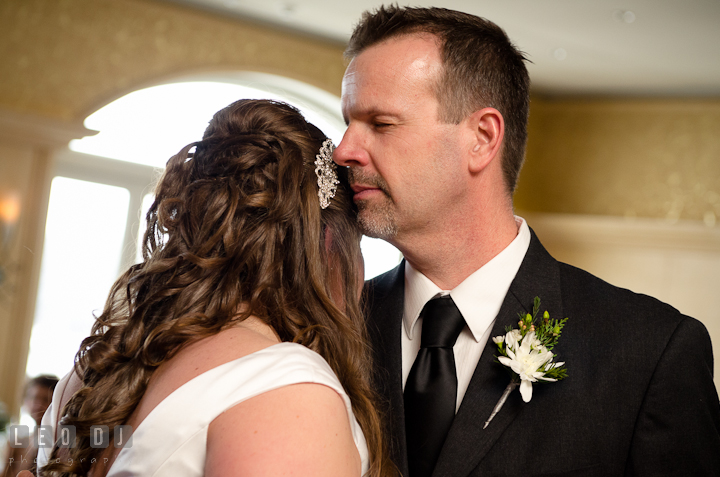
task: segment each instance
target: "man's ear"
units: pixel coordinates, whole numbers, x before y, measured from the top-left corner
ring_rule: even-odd
[[[471,143],[469,163],[470,172],[475,173],[481,172],[498,155],[501,148],[504,135],[504,120],[500,112],[493,108],[484,108],[475,112],[466,118],[467,124],[470,130],[471,136]]]

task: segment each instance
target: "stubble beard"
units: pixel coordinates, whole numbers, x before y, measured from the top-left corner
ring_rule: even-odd
[[[351,184],[356,183],[376,187],[385,195],[379,199],[372,202],[365,200],[361,200],[356,202],[358,210],[358,223],[363,234],[370,237],[382,239],[387,241],[396,236],[398,231],[395,214],[394,204],[388,190],[387,184],[381,176],[365,174],[362,170],[358,169],[350,168],[348,176]]]
[[[363,234],[370,237],[382,239],[387,241],[397,235],[397,226],[395,222],[394,215],[389,203],[389,199],[384,199],[381,204],[371,204],[366,201],[360,201],[357,203],[358,209],[358,223]]]

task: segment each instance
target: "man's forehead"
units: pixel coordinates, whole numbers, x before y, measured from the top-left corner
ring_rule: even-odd
[[[419,70],[424,68],[441,67],[441,61],[440,50],[434,36],[427,35],[405,35],[385,40],[364,50],[351,61],[345,74],[358,72],[390,73],[407,69],[414,69]]]
[[[439,49],[434,37],[426,35],[406,35],[400,37],[388,39],[363,51],[350,62],[343,78],[342,91],[343,102],[346,103],[351,95],[355,101],[357,94],[383,90],[403,90],[414,89],[429,90],[441,71],[442,67]]]

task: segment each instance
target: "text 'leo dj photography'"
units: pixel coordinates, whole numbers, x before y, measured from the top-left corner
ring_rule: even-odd
[[[8,429],[8,445],[12,448],[28,448],[31,444],[30,437],[30,428],[26,425],[10,425]],[[110,430],[108,426],[102,425],[90,426],[89,447],[103,449],[110,446]],[[35,427],[34,436],[34,443],[37,448],[51,449],[55,443],[53,426],[45,425]],[[132,447],[132,426],[126,425],[114,426],[112,437],[112,444],[114,448]],[[72,425],[60,425],[58,429],[57,444],[59,448],[74,448],[77,444],[77,436],[76,427]]]

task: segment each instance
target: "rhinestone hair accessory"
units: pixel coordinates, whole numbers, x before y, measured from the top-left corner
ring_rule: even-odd
[[[321,209],[327,208],[330,200],[335,196],[339,182],[337,172],[337,166],[332,159],[332,155],[335,148],[331,140],[327,138],[322,145],[314,163],[316,167],[315,172],[317,176],[317,181],[319,189],[318,193]]]

